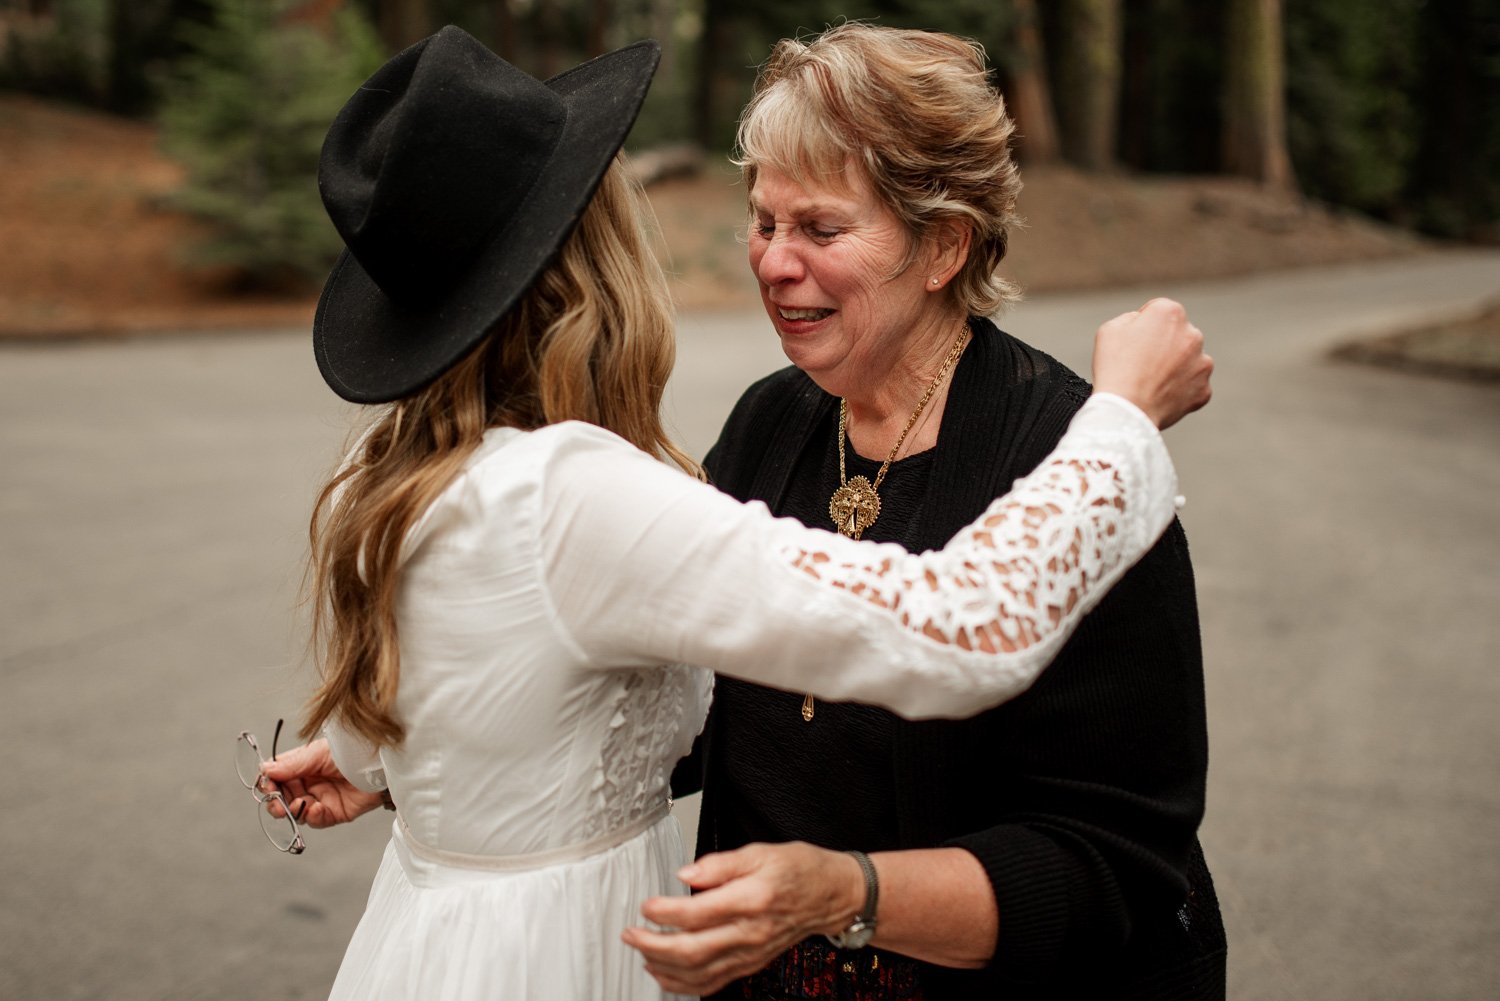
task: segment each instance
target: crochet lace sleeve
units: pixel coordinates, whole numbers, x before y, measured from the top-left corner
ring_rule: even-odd
[[[827,698],[876,703],[910,717],[968,715],[1024,692],[1056,654],[1081,619],[1160,536],[1173,517],[1178,482],[1160,435],[1143,413],[1123,399],[1096,393],[1076,416],[1055,451],[941,550],[914,555],[895,545],[858,542],[769,515],[762,504],[742,505],[667,470],[634,476],[608,494],[615,524],[604,529],[557,484],[551,515],[566,522],[572,545],[550,547],[549,586],[559,613],[582,650],[602,665],[665,661],[695,663],[748,680]],[[586,546],[595,557],[583,571],[566,550]]]

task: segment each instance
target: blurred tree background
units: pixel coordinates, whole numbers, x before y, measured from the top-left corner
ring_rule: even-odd
[[[1090,172],[1233,174],[1443,237],[1500,241],[1500,4],[1486,0],[1223,0],[1213,4],[1182,0],[0,0],[0,87],[162,122],[164,146],[189,172],[179,205],[211,223],[216,236],[206,259],[238,264],[252,280],[278,281],[289,273],[319,278],[334,248],[312,183],[321,133],[347,95],[380,59],[448,22],[463,26],[508,59],[542,78],[640,36],[658,38],[664,61],[630,145],[636,149],[688,142],[714,155],[728,150],[736,115],[773,40],[849,19],[954,32],[982,42],[1020,125],[1019,157],[1031,165],[1060,160]]]

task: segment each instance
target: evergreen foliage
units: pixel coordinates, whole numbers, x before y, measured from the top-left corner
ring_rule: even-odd
[[[100,103],[106,95],[109,51],[110,0],[55,0],[49,31],[28,25],[13,29],[8,33],[4,52],[0,56],[0,86],[42,95],[87,103]]]
[[[1005,43],[1013,15],[1010,4],[993,0],[758,0],[752,3],[738,3],[731,0],[704,0],[706,19],[711,22],[716,15],[732,22],[729,30],[720,33],[721,51],[714,52],[713,65],[705,70],[722,77],[709,122],[700,123],[699,140],[715,149],[727,151],[733,139],[738,111],[748,100],[757,67],[766,60],[772,45],[781,38],[811,35],[845,21],[863,20],[886,26],[947,32],[976,40],[985,48],[992,65],[1002,66],[1009,52]]]
[[[175,199],[176,206],[206,223],[210,236],[195,249],[192,265],[229,268],[245,283],[255,286],[322,280],[342,244],[323,211],[316,185],[316,168],[322,141],[331,120],[348,97],[385,57],[369,23],[349,9],[336,16],[332,38],[306,25],[284,22],[278,17],[287,4],[273,0],[216,0],[211,23],[185,26],[183,40],[190,50],[163,81],[160,114],[164,149],[187,167],[188,180]]]
[[[1421,0],[1390,0],[1376,6],[1356,0],[1325,0],[1319,3],[1289,4],[1286,13],[1287,81],[1289,110],[1288,138],[1301,186],[1311,196],[1378,214],[1389,214],[1404,192],[1419,138],[1415,98]]]
[[[1415,104],[1419,111],[1420,152],[1411,164],[1407,204],[1399,219],[1440,235],[1500,243],[1500,6],[1492,0],[1431,0],[1421,24],[1421,81]]]
[[[44,16],[11,15],[0,0],[0,86],[136,113],[161,100],[168,149],[190,167],[191,183],[181,205],[212,223],[219,237],[199,254],[201,262],[232,263],[259,281],[277,272],[315,276],[336,243],[316,200],[312,179],[320,137],[343,99],[384,54],[371,25],[392,14],[396,0],[346,0],[328,38],[281,16],[289,10],[329,9],[314,0],[50,0]],[[1493,0],[1283,0],[1288,143],[1297,182],[1312,197],[1441,234],[1500,241],[1500,5]],[[630,142],[637,149],[692,137],[713,152],[727,151],[757,68],[777,38],[813,33],[847,19],[952,32],[980,41],[1002,80],[1009,62],[1014,5],[1007,0],[607,0],[400,0],[431,24],[458,23],[538,77],[575,64],[602,41],[611,47],[650,34],[664,42],[664,62]],[[1225,5],[1182,0],[1131,0],[1124,4],[1116,158],[1137,170],[1208,173],[1223,169],[1220,140],[1233,111],[1225,106]],[[1065,40],[1072,3],[1038,2],[1057,117],[1073,114]]]
[[[1289,121],[1288,137],[1298,177],[1307,194],[1443,236],[1500,240],[1500,9],[1485,0],[1394,0],[1375,6],[1357,0],[1324,0],[1318,3],[1288,3],[1286,11]]]

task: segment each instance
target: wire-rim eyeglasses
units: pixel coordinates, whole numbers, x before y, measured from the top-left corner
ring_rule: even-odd
[[[277,719],[269,760],[263,756],[257,738],[249,731],[241,731],[236,742],[236,771],[242,785],[251,792],[257,804],[261,829],[273,846],[283,852],[294,855],[302,854],[306,847],[298,823],[282,793],[274,787],[261,770],[263,763],[276,760],[276,751],[284,720]],[[281,817],[274,816],[266,806],[273,801],[280,806]]]

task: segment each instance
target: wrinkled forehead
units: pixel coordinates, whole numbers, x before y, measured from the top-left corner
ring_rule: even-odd
[[[794,173],[777,165],[765,164],[756,166],[747,188],[748,204],[752,214],[794,217],[810,217],[831,212],[840,216],[864,217],[872,213],[882,213],[885,209],[861,170],[850,165],[844,170],[814,172],[806,168]]]

